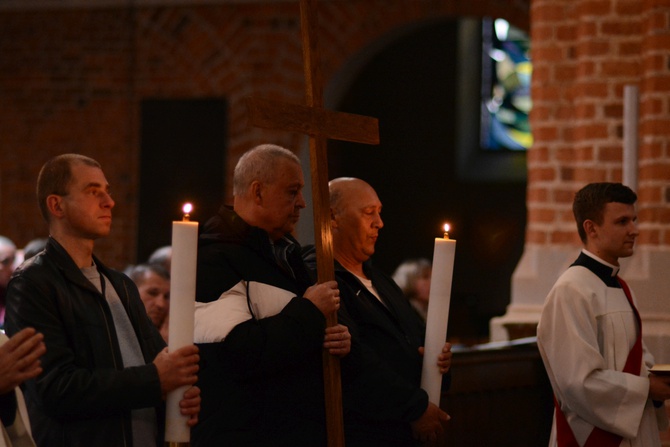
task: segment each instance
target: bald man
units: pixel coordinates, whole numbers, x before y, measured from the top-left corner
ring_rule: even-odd
[[[383,222],[381,218],[382,204],[375,191],[368,183],[356,178],[338,178],[329,183],[334,255],[336,260],[335,271],[342,301],[342,313],[347,319],[352,335],[352,354],[358,355],[359,347],[363,352],[361,365],[357,371],[351,371],[347,362],[343,364],[343,379],[346,446],[415,446],[423,442],[435,440],[444,430],[443,425],[450,417],[429,401],[427,394],[420,386],[425,325],[413,310],[401,290],[390,277],[373,266],[370,260]],[[442,354],[433,361],[439,365],[442,373],[447,373],[451,362],[450,344],[445,343]]]

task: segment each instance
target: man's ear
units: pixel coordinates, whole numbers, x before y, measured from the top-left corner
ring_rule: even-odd
[[[262,186],[260,182],[258,181],[253,181],[251,185],[250,186],[250,190],[251,196],[255,204],[261,204],[263,199],[262,196]]]
[[[337,223],[336,216],[335,212],[331,206],[330,210],[331,226],[331,228],[336,228],[338,227]]]
[[[46,199],[46,203],[49,213],[56,217],[61,217],[64,213],[62,207],[62,197],[57,195],[51,194]]]
[[[596,225],[592,220],[586,219],[583,223],[583,228],[588,239],[589,238],[594,238],[597,236]]]

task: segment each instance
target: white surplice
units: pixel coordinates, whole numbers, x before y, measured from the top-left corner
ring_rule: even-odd
[[[607,286],[595,273],[583,266],[572,266],[559,278],[547,297],[538,327],[538,345],[556,397],[579,444],[583,446],[594,425],[624,438],[620,445],[628,447],[660,447],[659,429],[667,429],[667,418],[663,406],[656,408],[648,397],[649,386],[648,371],[655,361],[643,343],[643,359],[640,376],[622,372],[631,349],[636,341],[638,326],[634,313],[622,289]],[[549,446],[557,446],[555,417]],[[618,268],[614,267],[611,274],[615,275]],[[612,268],[602,260],[597,260]]]

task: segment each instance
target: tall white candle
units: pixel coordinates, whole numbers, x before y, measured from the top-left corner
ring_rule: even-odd
[[[428,304],[422,373],[421,386],[428,394],[430,401],[439,407],[442,382],[442,376],[437,365],[437,361],[446,340],[450,304],[456,241],[448,238],[448,225],[445,225],[445,238],[435,238],[430,291]]]
[[[168,350],[172,352],[184,346],[193,344],[197,251],[198,229],[198,222],[190,221],[191,204],[185,204],[184,209],[185,216],[183,221],[174,221],[172,227],[172,252],[170,289],[169,336]],[[190,442],[190,429],[187,424],[188,417],[180,414],[179,404],[188,386],[184,386],[167,394],[165,442]]]

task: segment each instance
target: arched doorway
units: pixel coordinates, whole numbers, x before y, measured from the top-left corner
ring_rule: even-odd
[[[462,175],[458,166],[457,136],[462,105],[456,100],[462,81],[459,76],[463,55],[459,54],[460,20],[453,18],[416,24],[374,44],[370,51],[353,61],[348,73],[332,80],[327,101],[334,110],[379,117],[381,144],[377,147],[334,141],[329,141],[329,168],[331,177],[352,176],[366,180],[376,189],[384,205],[384,228],[381,232],[373,262],[389,274],[406,258],[422,257],[431,258],[434,238],[440,236],[441,223],[448,221],[452,226],[451,236],[458,240],[454,275],[449,338],[469,342],[487,339],[489,318],[503,314],[510,299],[510,282],[512,273],[522,253],[526,221],[526,184],[524,179],[476,178]]]

